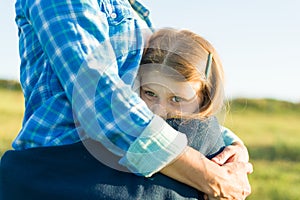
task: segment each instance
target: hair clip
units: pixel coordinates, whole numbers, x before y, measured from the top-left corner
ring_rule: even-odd
[[[206,79],[208,79],[209,74],[211,70],[212,60],[212,56],[214,55],[210,53],[209,52],[208,57],[206,65],[205,74]]]

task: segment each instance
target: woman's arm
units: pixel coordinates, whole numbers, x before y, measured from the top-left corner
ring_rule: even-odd
[[[161,170],[162,173],[179,181],[189,185],[207,194],[218,199],[245,199],[251,192],[251,188],[248,179],[247,174],[252,173],[252,166],[250,163],[240,162],[236,162],[228,163],[222,166],[220,166],[204,157],[201,153],[189,147],[187,147],[183,154],[177,159],[172,163]]]
[[[219,154],[213,158],[211,160],[215,162],[220,165],[222,165],[229,162],[249,162],[249,154],[247,149],[242,140],[228,128],[221,126],[221,130],[224,142],[225,142],[226,148]]]

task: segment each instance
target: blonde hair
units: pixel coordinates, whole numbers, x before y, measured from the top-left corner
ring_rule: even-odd
[[[160,71],[167,67],[171,68],[180,74],[182,77],[173,75],[173,78],[179,81],[198,82],[202,85],[198,93],[201,100],[199,107],[199,113],[195,113],[192,117],[207,117],[215,114],[223,107],[224,99],[224,74],[222,65],[217,52],[211,44],[202,37],[188,30],[178,30],[169,28],[165,28],[157,31],[150,37],[146,45],[141,62],[141,67],[145,64],[161,64]],[[205,73],[208,54],[213,54],[211,68],[206,77]]]

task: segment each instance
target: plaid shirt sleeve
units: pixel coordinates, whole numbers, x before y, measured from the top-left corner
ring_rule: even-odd
[[[161,119],[153,114],[146,105],[131,88],[134,79],[138,68],[143,46],[141,32],[132,16],[130,4],[126,1],[68,0],[55,0],[51,1],[43,0],[34,1],[26,0],[19,0],[16,4],[17,15],[16,20],[19,27],[21,62],[21,78],[26,104],[25,116],[22,131],[16,139],[14,144],[16,148],[28,143],[27,147],[61,145],[76,142],[81,139],[89,137],[99,141],[114,153],[122,157],[121,163],[137,174],[148,176],[158,171],[178,156],[187,145],[186,136],[174,130]]]

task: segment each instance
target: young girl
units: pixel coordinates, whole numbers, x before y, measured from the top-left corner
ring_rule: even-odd
[[[224,145],[229,145],[235,140],[239,140],[234,134],[224,127],[219,127],[214,116],[220,111],[224,104],[224,73],[220,59],[214,47],[206,40],[200,36],[188,30],[162,29],[153,34],[149,40],[144,52],[141,62],[138,77],[140,88],[140,95],[150,109],[156,114],[163,118],[176,129],[187,134],[190,145],[198,150],[209,158],[211,158],[221,150]],[[207,129],[200,127],[207,123]]]

